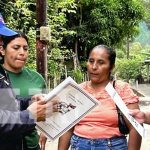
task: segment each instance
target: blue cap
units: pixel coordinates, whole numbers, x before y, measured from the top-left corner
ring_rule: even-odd
[[[6,26],[4,22],[4,20],[0,12],[0,35],[7,36],[12,36],[18,34],[16,32],[12,30],[7,27]]]

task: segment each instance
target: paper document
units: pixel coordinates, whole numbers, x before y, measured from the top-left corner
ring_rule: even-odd
[[[71,128],[76,124],[89,112],[98,105],[98,101],[84,90],[78,86],[78,84],[70,77],[69,77],[65,80],[50,92],[47,94],[45,98],[47,101],[55,99],[59,99],[60,105],[60,111],[58,112],[52,113],[54,114],[45,120],[47,121],[41,122],[37,122],[37,129],[39,129],[41,131],[48,137],[52,140],[54,140],[59,137]]]
[[[105,88],[108,93],[114,101],[115,103],[121,111],[126,117],[133,126],[141,136],[145,138],[146,136],[146,131],[143,126],[139,123],[129,114],[129,110],[125,104],[122,99],[118,94],[114,88],[111,83],[108,83],[106,87]]]

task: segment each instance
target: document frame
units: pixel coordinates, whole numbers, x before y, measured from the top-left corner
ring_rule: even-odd
[[[58,112],[53,113],[50,117],[46,118],[46,121],[42,122],[37,122],[36,124],[36,128],[42,132],[52,141],[58,138],[70,129],[82,119],[88,113],[97,106],[99,102],[91,95],[88,93],[83,89],[70,77],[69,77],[66,79],[60,84],[50,92],[47,94],[45,99],[48,101],[50,101],[54,99],[59,99],[61,105],[60,107],[60,111]]]

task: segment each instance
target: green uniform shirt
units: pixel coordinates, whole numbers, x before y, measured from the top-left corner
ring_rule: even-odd
[[[21,72],[17,73],[15,73],[5,70],[7,71],[12,84],[12,88],[13,87],[16,94],[17,95],[23,97],[31,96],[35,94],[40,93],[41,93],[43,89],[44,90],[46,86],[45,87],[45,82],[42,76],[37,72],[31,70],[27,68],[24,68]]]
[[[21,72],[17,73],[9,72],[11,71],[6,70],[8,73],[9,77],[11,81],[12,86],[17,96],[26,97],[28,97],[38,93],[41,93],[46,87],[46,85],[43,77],[37,72],[31,70],[27,68],[23,68]],[[36,130],[31,131],[33,132],[29,131],[29,132],[25,134],[24,141],[25,144],[28,149],[36,148],[38,146],[38,142],[39,138]]]

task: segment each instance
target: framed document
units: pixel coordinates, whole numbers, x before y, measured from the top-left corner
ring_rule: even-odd
[[[52,140],[54,140],[57,138],[58,138],[67,131],[80,121],[85,115],[98,105],[98,101],[84,90],[78,86],[78,84],[70,77],[69,77],[66,79],[60,84],[45,96],[46,101],[50,101],[54,99],[59,99],[59,112],[54,112],[50,117],[46,118],[46,121],[42,122],[37,122],[37,126],[36,124],[37,129],[44,133],[46,136]]]

